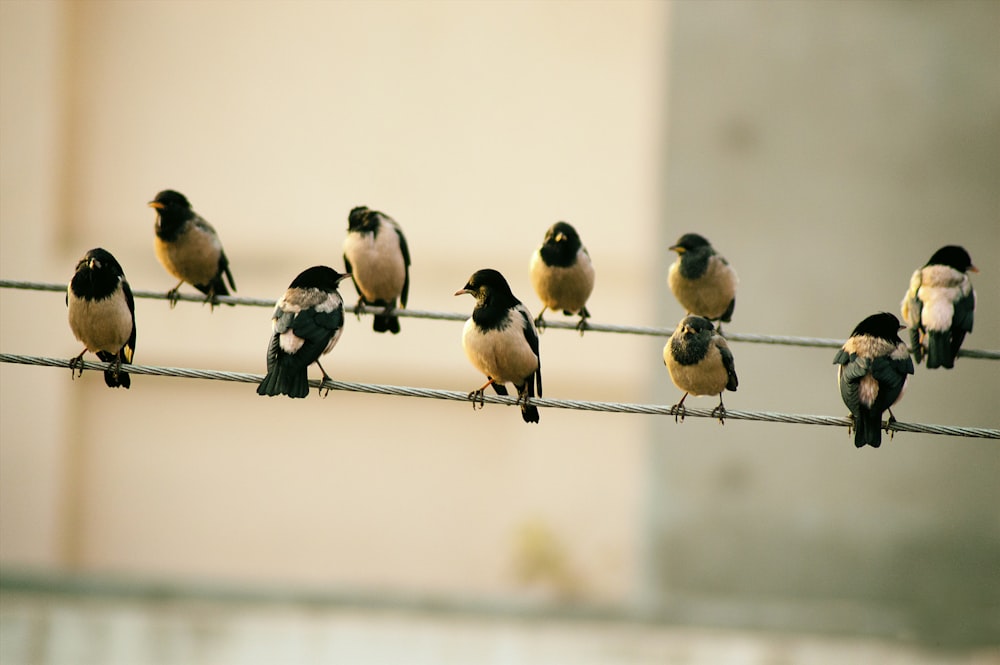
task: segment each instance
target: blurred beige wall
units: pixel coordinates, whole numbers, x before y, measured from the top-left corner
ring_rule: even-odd
[[[977,323],[969,348],[1000,349],[1000,296],[993,286],[1000,259],[1000,48],[997,3],[401,3],[3,3],[0,112],[0,272],[4,278],[66,282],[77,257],[99,243],[118,255],[135,289],[167,289],[174,284],[153,258],[151,197],[166,186],[182,191],[221,233],[241,295],[276,298],[299,270],[319,262],[339,266],[348,209],[361,203],[390,213],[405,227],[413,256],[411,307],[469,312],[472,300],[451,295],[477,267],[498,267],[531,309],[539,307],[527,278],[527,260],[549,224],[562,218],[578,227],[599,271],[590,309],[595,321],[669,326],[683,315],[664,287],[669,243],[684,231],[702,231],[733,262],[742,278],[733,331],[844,338],[861,318],[877,310],[895,311],[911,273],[942,243],[965,243],[979,268]],[[539,427],[523,425],[514,409],[338,393],[299,402],[259,399],[247,385],[137,377],[129,393],[108,391],[94,372],[72,383],[61,370],[0,366],[0,564],[244,583],[640,603],[692,622],[727,622],[957,640],[997,633],[1000,450],[994,442],[901,433],[878,450],[855,451],[845,429],[673,419],[544,410]],[[673,403],[679,398],[660,362],[661,339],[550,330],[541,337],[546,397]],[[269,311],[137,302],[138,363],[263,372]],[[374,336],[368,319],[352,319],[325,367],[338,379],[467,390],[482,382],[463,357],[456,323],[404,319],[399,337]],[[733,344],[741,389],[725,398],[730,408],[843,416],[830,350]],[[998,427],[996,362],[961,360],[954,372],[919,371],[894,414],[902,421]],[[80,351],[66,324],[61,294],[0,291],[0,340],[4,351],[68,358]]]
[[[596,320],[653,324],[655,311],[636,304],[653,301],[659,251],[640,237],[656,229],[665,72],[666,6],[656,3],[519,4],[485,3],[3,3],[3,277],[65,283],[81,253],[100,244],[118,256],[134,289],[169,289],[174,284],[152,255],[153,212],[144,205],[162,188],[178,188],[221,233],[241,295],[276,298],[299,271],[318,262],[342,267],[341,250],[349,208],[362,203],[394,215],[407,233],[413,261],[411,308],[471,312],[472,299],[451,296],[478,267],[498,267],[530,308],[539,309],[527,276],[528,260],[550,224],[563,219],[576,225],[599,267],[598,286],[590,306]],[[640,467],[646,424],[637,418],[546,411],[541,428],[524,425],[514,409],[342,394],[300,401],[259,399],[247,385],[136,377],[130,393],[106,391],[97,373],[71,383],[63,371],[2,367],[3,413],[0,559],[3,563],[238,580],[465,592],[553,594],[618,600],[630,595],[638,564]],[[270,311],[181,304],[172,312],[163,301],[138,300],[136,363],[263,372]],[[460,324],[405,319],[399,337],[380,336],[354,317],[325,367],[338,379],[469,390],[482,382],[460,350]],[[658,364],[645,362],[642,341],[553,330],[541,339],[546,396],[640,400]],[[70,358],[80,350],[67,327],[62,295],[2,291],[4,351]],[[540,561],[539,580],[520,578]]]

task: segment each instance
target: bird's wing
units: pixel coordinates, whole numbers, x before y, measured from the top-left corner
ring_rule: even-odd
[[[123,277],[121,280],[121,287],[128,307],[130,311],[132,322],[132,329],[128,341],[123,349],[125,361],[131,364],[136,344],[135,306],[132,292],[128,283]]]
[[[338,329],[342,327],[344,321],[342,308],[338,308],[330,312],[319,312],[315,309],[311,308],[300,311],[293,319],[290,327],[296,336],[308,342],[321,343],[323,349]]]
[[[867,358],[861,357],[856,354],[840,349],[836,355],[833,363],[841,365],[840,372],[841,382],[855,384],[864,376],[868,373],[870,366],[870,362]]]
[[[967,332],[972,332],[974,319],[974,313],[976,302],[976,298],[974,290],[970,287],[968,293],[961,296],[954,304],[953,323],[951,328]]]
[[[191,221],[195,226],[196,228],[218,240],[218,234],[212,225],[199,215],[196,214]]]
[[[918,297],[918,291],[922,283],[922,270],[918,269],[912,274],[909,287],[901,303],[901,312],[904,323],[911,328],[919,328],[921,320],[922,302]]]
[[[723,365],[726,370],[728,378],[726,389],[730,391],[736,391],[738,386],[738,380],[735,369],[734,357],[725,340],[717,335],[715,340],[721,356]]]
[[[399,226],[394,224],[394,229],[398,237],[400,249],[404,260],[404,269],[405,273],[404,284],[401,292],[400,301],[403,307],[406,307],[408,299],[409,283],[409,276],[410,256],[407,243],[404,235]]]
[[[908,355],[901,358],[893,358],[889,356],[883,356],[873,359],[871,363],[871,375],[879,383],[879,390],[874,407],[888,408],[898,399],[902,391],[908,374],[914,374],[914,367],[912,359]]]
[[[522,327],[526,341],[537,359],[538,367],[535,373],[535,382],[538,397],[542,397],[542,380],[539,347],[539,339],[530,314],[523,304],[519,304],[516,308],[517,312],[520,314]]]
[[[235,283],[229,267],[229,262],[225,252],[220,249],[219,263],[218,265],[220,274],[223,272],[228,280],[229,286],[235,293],[236,290]]]

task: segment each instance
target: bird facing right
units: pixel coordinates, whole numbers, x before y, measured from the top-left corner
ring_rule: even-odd
[[[122,363],[131,364],[136,344],[136,332],[133,295],[120,265],[113,255],[102,248],[91,249],[78,263],[68,287],[66,299],[69,324],[74,336],[85,345],[84,351],[70,361],[71,377],[87,351],[93,352],[104,362],[115,362],[114,366],[103,373],[107,387],[130,388],[130,375],[121,369]]]
[[[683,420],[685,412],[684,401],[688,395],[719,395],[720,403],[712,412],[723,425],[726,412],[722,398],[723,390],[737,391],[738,379],[735,371],[734,358],[725,339],[716,331],[711,321],[701,316],[687,316],[678,325],[664,347],[663,359],[672,381],[684,394],[680,401],[671,407],[671,414]]]
[[[267,350],[267,373],[257,389],[259,395],[273,396],[283,394],[293,398],[304,398],[309,394],[308,367],[315,362],[322,373],[324,381],[330,378],[319,362],[320,356],[329,352],[337,343],[342,333],[344,321],[343,302],[337,288],[339,282],[350,276],[325,266],[314,266],[300,273],[292,282],[277,304],[272,317],[273,332]]]
[[[905,343],[897,333],[904,328],[893,314],[882,312],[867,317],[855,327],[849,338],[835,356],[834,363],[838,365],[838,382],[843,401],[850,411],[855,431],[855,446],[859,448],[868,445],[878,448],[881,444],[881,416],[888,409],[890,416],[886,428],[895,420],[890,408],[902,397],[909,375],[914,374],[914,365]]]
[[[559,221],[547,230],[542,245],[532,256],[530,264],[530,274],[533,287],[544,306],[534,323],[539,327],[544,326],[543,315],[546,309],[562,310],[565,315],[580,314],[580,320],[577,327],[582,334],[586,327],[586,320],[590,315],[585,305],[594,287],[595,273],[591,259],[576,230],[569,223]]]
[[[468,394],[475,408],[477,398],[481,406],[483,391],[492,384],[498,395],[507,395],[506,383],[512,383],[517,390],[523,421],[530,423],[540,422],[538,408],[530,403],[530,397],[542,396],[542,382],[540,369],[539,340],[529,311],[513,294],[505,278],[497,270],[483,269],[474,273],[463,288],[454,295],[471,294],[477,299],[472,315],[464,326],[462,342],[466,354],[473,366],[487,376],[487,383]]]
[[[718,254],[706,238],[693,232],[682,235],[669,249],[679,254],[677,260],[669,267],[668,284],[675,297],[688,314],[703,317],[712,321],[730,322],[735,308],[735,296],[738,279],[734,270],[725,258]]]
[[[910,328],[911,347],[918,365],[926,355],[926,368],[931,369],[942,367],[951,369],[966,335],[972,331],[976,296],[967,273],[978,272],[966,250],[959,246],[950,245],[940,248],[923,267],[913,273],[908,290],[901,303],[902,318]]]
[[[408,298],[410,257],[407,243],[399,224],[389,216],[361,205],[350,211],[348,221],[348,232],[343,245],[343,255],[346,269],[351,275],[360,299],[355,309],[356,314],[366,304],[385,307],[385,313],[374,316],[373,327],[374,332],[398,333],[400,329],[398,317],[391,314],[391,310],[395,308],[397,300],[406,308]]]

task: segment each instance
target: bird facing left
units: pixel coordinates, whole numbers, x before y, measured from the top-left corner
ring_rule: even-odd
[[[508,395],[505,383],[513,383],[517,391],[523,420],[529,423],[539,423],[538,408],[530,403],[530,397],[542,397],[542,382],[540,369],[539,340],[530,312],[513,294],[505,278],[497,270],[483,269],[474,273],[462,289],[458,290],[454,295],[471,294],[477,299],[472,315],[464,326],[462,344],[468,358],[474,367],[487,376],[487,383],[468,394],[475,408],[477,399],[481,407],[483,392],[491,384],[498,395]]]
[[[187,281],[207,296],[206,300],[214,310],[217,296],[226,296],[236,289],[227,258],[216,230],[198,214],[194,212],[187,198],[175,190],[163,190],[148,205],[157,211],[154,246],[157,258],[167,271],[180,281],[167,294],[171,307],[176,304],[179,288]],[[228,280],[228,289],[223,276]]]
[[[317,363],[325,381],[331,379],[319,362],[320,356],[329,352],[338,342],[343,330],[344,318],[343,300],[338,291],[338,284],[349,276],[326,266],[314,266],[300,273],[278,301],[272,317],[272,334],[266,353],[267,373],[256,391],[260,395],[272,396],[282,394],[294,398],[304,398],[309,394],[308,366]],[[321,389],[321,394],[325,395],[330,389]]]
[[[71,376],[82,375],[82,356],[88,351],[96,354],[102,361],[115,364],[104,372],[105,383],[110,387],[130,388],[130,375],[121,369],[122,363],[131,365],[136,343],[136,331],[133,295],[120,265],[113,255],[102,248],[91,249],[77,264],[74,274],[68,286],[66,299],[69,324],[74,336],[86,346],[79,355],[70,360]]]

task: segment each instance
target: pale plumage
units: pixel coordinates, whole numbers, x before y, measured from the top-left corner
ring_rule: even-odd
[[[685,412],[684,402],[688,395],[719,395],[721,403],[712,411],[723,425],[726,411],[722,399],[723,390],[737,391],[738,383],[733,356],[724,338],[717,333],[710,320],[698,316],[687,316],[678,325],[664,347],[663,359],[672,381],[684,394],[679,402],[671,407],[671,413],[682,420]]]
[[[533,253],[530,263],[530,274],[533,288],[544,306],[534,322],[537,327],[544,327],[543,315],[546,309],[561,311],[566,315],[580,314],[580,320],[577,326],[581,333],[586,329],[586,319],[590,316],[586,303],[594,288],[595,274],[593,264],[575,229],[567,222],[558,222],[548,229],[542,245]]]
[[[395,308],[397,299],[404,308],[408,300],[410,255],[405,237],[398,223],[387,215],[360,205],[350,211],[348,232],[343,245],[343,255],[346,269],[351,275],[359,296],[356,312],[360,310],[365,304],[384,307],[388,310]],[[400,331],[398,317],[387,313],[374,316],[373,329],[377,332],[389,331],[394,334]]]
[[[688,314],[702,317],[714,321],[730,322],[735,308],[735,297],[738,280],[736,273],[727,260],[716,252],[707,239],[697,234],[689,233],[682,236],[670,249],[678,254],[677,260],[669,267],[668,284],[675,297]]]

